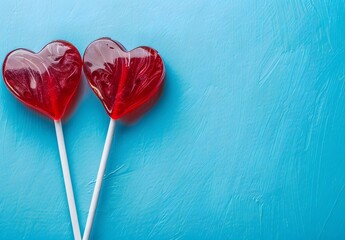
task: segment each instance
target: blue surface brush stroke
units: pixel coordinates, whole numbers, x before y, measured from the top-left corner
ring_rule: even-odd
[[[24,47],[37,51],[53,39],[64,39],[73,43],[82,53],[90,42],[106,35],[121,42],[129,49],[142,45],[151,46],[158,50],[166,63],[167,73],[165,91],[158,104],[133,126],[118,124],[91,238],[96,239],[331,239],[345,239],[345,2],[341,0],[284,0],[146,1],[46,1],[30,0],[26,1],[2,1],[0,9],[0,60],[13,48]],[[54,130],[53,122],[26,108],[11,95],[4,84],[0,84],[0,232],[1,239],[73,239]],[[72,115],[63,122],[66,142],[80,223],[83,232],[109,120],[101,104],[92,92],[84,78],[81,97]]]

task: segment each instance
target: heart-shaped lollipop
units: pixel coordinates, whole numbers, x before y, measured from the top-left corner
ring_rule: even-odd
[[[69,102],[76,91],[81,80],[82,60],[78,50],[70,43],[63,41],[53,41],[45,46],[39,53],[34,53],[28,50],[22,49],[18,49],[11,52],[7,55],[3,64],[3,77],[6,84],[10,91],[23,103],[53,119],[55,126],[61,163],[67,198],[70,214],[74,237],[74,239],[81,239],[80,231],[73,190],[63,134],[61,119]]]
[[[163,81],[165,74],[165,69],[163,61],[156,50],[149,47],[139,47],[132,50],[128,51],[119,43],[109,38],[101,38],[91,43],[84,52],[84,71],[90,85],[95,93],[99,97],[107,112],[112,119],[118,119],[135,110],[146,103],[160,91],[163,85]]]
[[[82,59],[77,49],[71,44],[65,41],[53,41],[45,46],[38,54],[25,49],[18,49],[11,52],[6,56],[3,66],[3,74],[4,80],[10,91],[21,101],[30,107],[35,109],[51,118],[58,121],[63,115],[69,102],[76,91],[80,82],[82,67]]]
[[[111,118],[108,130],[98,173],[88,215],[84,233],[83,240],[88,240],[90,235],[106,166],[115,127],[115,120],[130,118],[138,113],[143,113],[158,97],[162,89],[165,75],[165,69],[163,61],[156,50],[149,47],[139,47],[132,50],[128,51],[119,43],[109,38],[101,38],[91,43],[85,51],[83,68],[90,85],[95,93],[102,102],[107,112]]]

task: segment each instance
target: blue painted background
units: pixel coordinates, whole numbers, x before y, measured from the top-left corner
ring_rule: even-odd
[[[345,239],[345,2],[341,0],[296,0],[166,1],[37,1],[2,1],[0,9],[0,57],[2,62],[7,52],[21,46],[37,51],[52,39],[64,39],[74,43],[82,54],[88,44],[99,37],[108,36],[121,42],[129,49],[142,45],[152,46],[160,52],[165,61],[167,69],[166,88],[160,102],[134,126],[118,124],[92,235],[95,239]],[[1,82],[0,90],[0,239],[72,239],[72,234],[53,123],[47,119],[29,110],[16,100]],[[83,232],[109,120],[101,104],[83,79],[83,92],[72,116],[64,121],[65,135],[80,222]]]

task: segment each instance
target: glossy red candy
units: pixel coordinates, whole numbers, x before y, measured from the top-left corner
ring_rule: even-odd
[[[69,102],[76,91],[81,80],[82,60],[78,50],[71,44],[65,41],[53,41],[45,46],[38,54],[25,49],[18,49],[11,52],[7,55],[3,64],[3,78],[10,91],[21,101],[25,104],[35,109],[49,117],[55,120],[59,120],[63,115]]]
[[[163,81],[165,74],[165,69],[163,61],[156,50],[149,47],[139,47],[132,50],[128,51],[119,43],[109,38],[101,38],[91,43],[84,52],[84,72],[94,92],[100,99],[110,117],[114,119],[118,119],[129,115],[141,107],[145,105],[160,92],[163,86]]]

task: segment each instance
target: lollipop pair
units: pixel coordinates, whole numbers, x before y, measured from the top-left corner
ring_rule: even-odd
[[[101,38],[91,43],[87,48],[82,59],[76,47],[65,41],[54,41],[48,44],[38,53],[23,49],[14,50],[7,55],[3,64],[3,78],[8,88],[21,102],[54,120],[65,186],[72,226],[75,239],[81,239],[80,231],[65,146],[61,121],[67,107],[78,88],[81,80],[82,68],[91,87],[102,103],[110,118],[110,122],[95,185],[83,238],[89,239],[104,174],[115,127],[115,120],[120,119],[132,120],[148,109],[158,97],[162,89],[165,72],[164,63],[157,51],[149,47],[139,47],[128,51],[119,43],[108,38]]]

